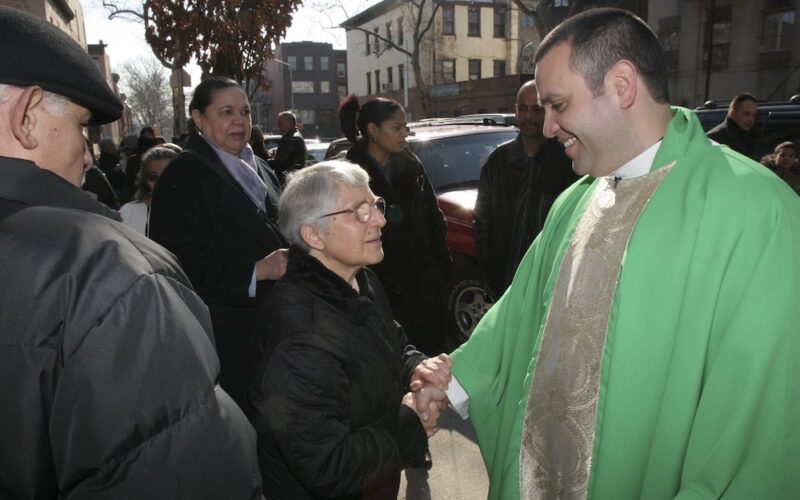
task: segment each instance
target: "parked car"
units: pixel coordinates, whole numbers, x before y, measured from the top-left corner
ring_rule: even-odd
[[[306,155],[306,161],[305,165],[308,166],[312,165],[321,161],[325,158],[327,150],[328,150],[330,143],[326,142],[320,142],[310,143],[306,141],[307,154]]]
[[[283,136],[275,134],[265,135],[264,143],[265,149],[268,151],[272,149],[276,148],[282,137]]]
[[[786,141],[791,141],[800,144],[800,99],[793,99],[792,101],[782,102],[758,102],[758,112],[754,127],[757,131],[757,139],[753,157],[757,160],[767,154],[771,154],[777,145]],[[703,127],[707,131],[724,121],[727,115],[729,102],[723,101],[710,101],[701,107],[694,109]]]
[[[451,350],[465,341],[470,335],[480,319],[492,305],[492,300],[483,288],[481,271],[475,256],[473,225],[473,211],[477,196],[477,189],[481,168],[487,157],[498,145],[516,138],[518,130],[512,127],[471,123],[461,123],[448,120],[433,124],[429,122],[409,124],[412,134],[407,139],[410,147],[422,160],[437,196],[438,202],[447,222],[447,243],[453,256],[454,262],[448,285],[447,305],[447,345]],[[345,138],[332,141],[326,155],[328,159],[344,153],[352,144]]]

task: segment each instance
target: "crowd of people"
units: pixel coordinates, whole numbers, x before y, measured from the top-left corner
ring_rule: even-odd
[[[56,27],[10,8],[0,6],[0,46],[14,48],[0,56],[0,369],[0,496],[7,498],[212,499],[397,498],[402,469],[433,465],[427,444],[448,404],[475,427],[494,499],[798,498],[800,449],[800,266],[800,219],[799,178],[795,144],[784,141],[761,166],[751,159],[757,100],[747,93],[733,99],[725,122],[706,135],[693,111],[669,105],[665,57],[658,39],[642,20],[625,10],[599,8],[568,18],[543,39],[535,56],[536,78],[522,85],[515,100],[519,137],[496,148],[483,165],[475,210],[476,253],[494,304],[466,343],[449,356],[444,350],[444,298],[452,260],[445,241],[446,225],[422,161],[408,149],[405,110],[394,100],[345,98],[338,109],[342,130],[352,144],[345,158],[304,167],[305,147],[293,113],[280,114],[281,143],[272,155],[252,127],[248,97],[236,81],[217,75],[199,83],[189,105],[192,130],[178,145],[161,140],[146,126],[124,158],[114,141],[100,140],[97,160],[82,128],[118,120],[123,107],[84,50]]]

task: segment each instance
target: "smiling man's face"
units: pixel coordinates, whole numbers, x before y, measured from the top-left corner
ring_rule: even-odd
[[[552,48],[540,61],[536,68],[536,83],[539,94],[539,100],[545,110],[544,135],[549,138],[554,137],[565,146],[565,153],[573,160],[573,170],[580,175],[604,176],[612,172],[620,166],[611,151],[616,141],[614,121],[620,117],[610,99],[604,94],[594,95],[582,75],[573,71],[569,66],[569,61],[571,49],[569,43],[562,43]]]

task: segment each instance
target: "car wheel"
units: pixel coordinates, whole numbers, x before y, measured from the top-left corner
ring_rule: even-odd
[[[450,286],[447,304],[448,330],[447,347],[450,352],[466,341],[471,335],[475,327],[491,306],[493,301],[481,284],[479,270],[471,269],[464,272],[456,272]]]

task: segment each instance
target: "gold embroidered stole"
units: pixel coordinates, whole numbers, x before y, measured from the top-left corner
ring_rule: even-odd
[[[592,199],[577,225],[562,262],[552,298],[537,358],[523,424],[519,466],[521,499],[583,499],[587,497],[595,433],[595,426],[603,353],[610,313],[626,247],[638,219],[653,194],[672,166],[668,165],[641,177],[621,180],[601,179]]]

